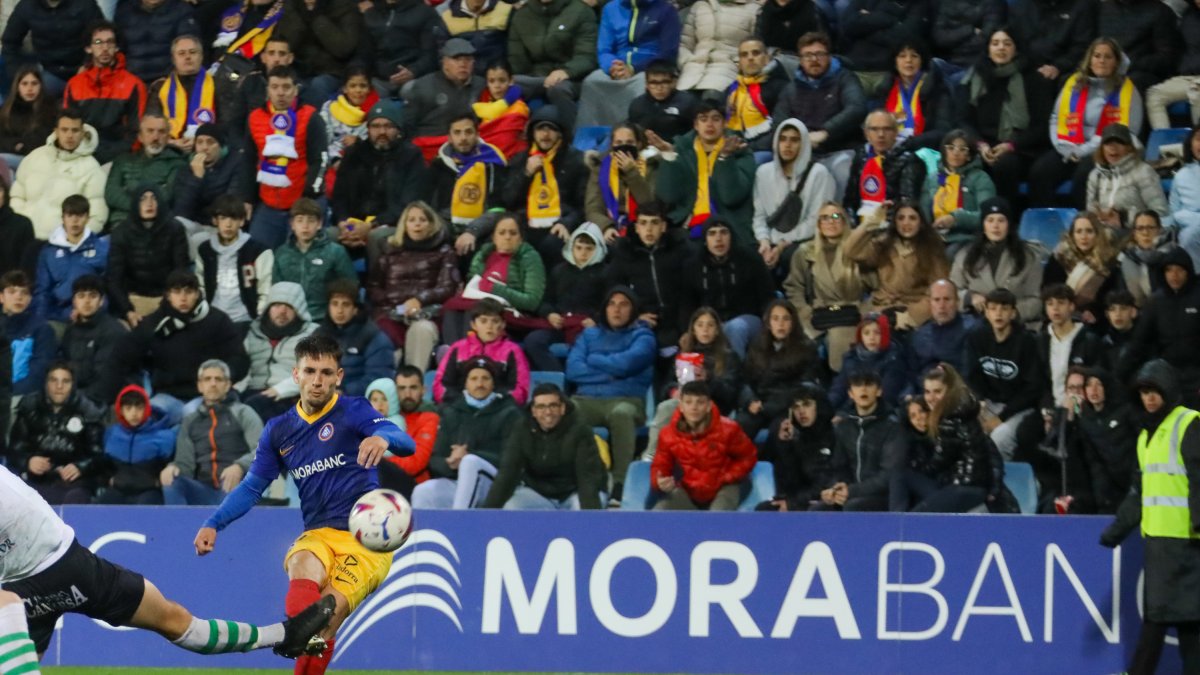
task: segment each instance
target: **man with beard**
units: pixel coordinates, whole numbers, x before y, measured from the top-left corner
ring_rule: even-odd
[[[89,56],[86,67],[68,81],[64,97],[64,107],[78,107],[83,113],[85,123],[92,125],[99,133],[99,145],[95,153],[96,160],[102,164],[110,162],[126,148],[138,130],[138,120],[146,108],[146,84],[125,69],[125,59],[118,46],[115,25],[102,21],[92,28],[84,50]]]
[[[474,250],[477,236],[471,232],[462,232],[485,212],[499,206],[500,188],[506,161],[503,155],[497,148],[481,140],[478,134],[479,123],[473,112],[466,110],[452,117],[449,122],[449,138],[441,147],[430,168],[432,205],[444,219],[451,223],[453,232],[461,232],[456,248],[460,256],[465,256]]]
[[[381,486],[398,491],[410,498],[414,487],[430,478],[428,466],[439,428],[440,418],[433,404],[426,401],[422,371],[413,365],[400,365],[395,378],[396,389],[399,400],[399,411],[405,422],[405,430],[417,444],[412,455],[385,457],[378,467]]]
[[[180,151],[168,145],[169,129],[167,120],[159,114],[150,113],[141,119],[138,130],[137,142],[130,151],[117,157],[114,161],[105,188],[105,199],[109,207],[109,224],[114,225],[124,222],[134,209],[134,196],[131,191],[137,186],[150,185],[160,190],[163,201],[161,205],[165,212],[172,202],[176,173],[186,167],[186,160]]]

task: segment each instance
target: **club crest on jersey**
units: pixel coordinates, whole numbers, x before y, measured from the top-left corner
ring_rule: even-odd
[[[334,432],[334,425],[330,422],[328,422],[319,429],[318,436],[319,440],[324,441],[328,441],[332,436]]]

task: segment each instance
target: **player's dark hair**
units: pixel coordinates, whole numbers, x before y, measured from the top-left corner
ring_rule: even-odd
[[[87,198],[79,194],[75,194],[69,196],[63,200],[61,210],[63,215],[89,215],[90,211],[90,204]]]
[[[697,396],[712,399],[711,390],[707,382],[698,380],[694,380],[684,384],[681,388],[679,394],[681,399],[685,396]]]
[[[315,333],[298,341],[295,350],[295,356],[297,363],[304,358],[316,359],[326,356],[332,357],[339,365],[343,352],[337,340],[322,333]]]
[[[395,378],[405,377],[406,378],[415,377],[420,381],[424,382],[424,375],[422,371],[415,366],[408,364],[402,364],[396,371]]]
[[[560,403],[566,403],[566,397],[564,393],[556,384],[549,382],[543,382],[535,387],[532,391],[529,397],[529,403],[531,407],[537,396],[552,395],[557,397]]]

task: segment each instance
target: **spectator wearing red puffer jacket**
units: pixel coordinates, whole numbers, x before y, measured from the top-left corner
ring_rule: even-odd
[[[110,162],[118,155],[128,150],[137,135],[139,119],[145,111],[147,92],[145,84],[126,69],[125,57],[119,50],[115,25],[100,21],[92,27],[85,51],[89,56],[86,67],[68,81],[63,100],[64,107],[77,108],[83,112],[84,122],[94,127],[99,135],[99,144],[93,156],[101,165]]]
[[[730,511],[737,510],[741,495],[741,485],[757,462],[757,449],[738,424],[722,416],[712,399],[706,382],[694,381],[682,386],[679,406],[669,425],[662,430],[651,469],[653,484],[663,495],[654,510],[699,510]],[[677,468],[682,477],[676,479]]]
[[[488,297],[477,303],[470,313],[470,331],[466,337],[453,343],[439,364],[434,382],[434,398],[439,403],[449,403],[462,396],[467,374],[459,365],[484,355],[496,363],[498,370],[494,375],[496,391],[508,395],[519,405],[525,405],[530,389],[530,368],[525,355],[520,346],[505,335],[504,307]]]

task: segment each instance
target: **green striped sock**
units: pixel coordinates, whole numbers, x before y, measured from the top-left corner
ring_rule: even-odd
[[[0,635],[0,675],[40,675],[38,658],[35,646],[29,637],[27,631],[23,631]]]
[[[215,619],[205,620],[193,618],[188,630],[173,643],[187,650],[203,654],[216,654],[232,652],[241,652],[270,647],[282,641],[284,634],[282,623],[261,627],[244,623]]]

